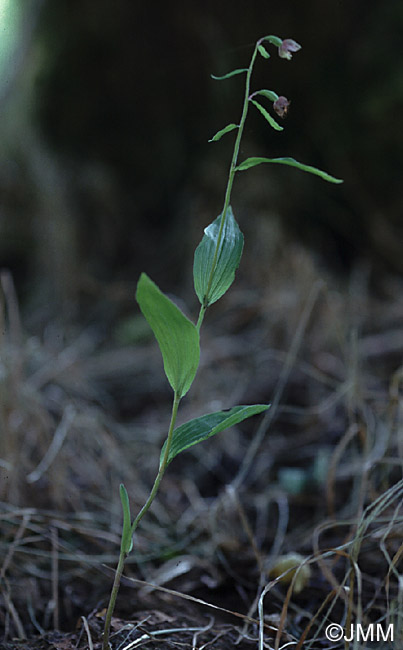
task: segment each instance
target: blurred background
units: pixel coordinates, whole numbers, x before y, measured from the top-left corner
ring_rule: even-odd
[[[303,242],[326,268],[344,275],[358,261],[367,263],[372,274],[403,271],[401,250],[403,197],[401,187],[403,57],[399,41],[403,26],[403,6],[399,0],[356,0],[253,2],[196,0],[190,3],[141,2],[92,0],[1,0],[0,99],[1,112],[0,175],[0,267],[11,271],[27,322],[34,329],[59,316],[64,322],[117,317],[133,300],[133,288],[141,270],[147,270],[166,291],[172,286],[191,289],[192,254],[204,228],[221,210],[234,135],[230,133],[217,144],[207,140],[227,123],[239,120],[243,90],[242,77],[216,82],[209,76],[247,65],[255,40],[269,33],[297,40],[304,48],[289,62],[278,58],[272,46],[270,61],[258,60],[252,88],[269,87],[292,101],[283,133],[273,131],[257,111],[250,110],[240,160],[250,155],[290,156],[326,170],[345,181],[343,186],[330,185],[290,168],[262,167],[237,177],[233,195],[234,212],[246,235],[247,251],[253,252],[253,231],[272,245],[274,236]]]

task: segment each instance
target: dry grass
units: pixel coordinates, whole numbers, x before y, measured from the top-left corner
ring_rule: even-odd
[[[254,264],[264,234],[257,232],[244,265],[248,271],[210,315],[203,333],[203,357],[198,379],[180,415],[183,420],[236,403],[272,401],[272,407],[261,423],[251,422],[189,451],[172,464],[155,505],[136,535],[135,550],[128,563],[118,613],[127,622],[136,610],[183,611],[183,594],[199,599],[193,603],[195,626],[187,620],[152,626],[119,627],[115,647],[140,647],[146,637],[153,648],[158,635],[190,648],[228,647],[228,643],[262,648],[328,648],[323,632],[329,621],[395,624],[395,639],[403,630],[403,587],[401,577],[403,514],[402,454],[403,308],[398,299],[402,279],[385,278],[372,293],[366,268],[357,268],[343,289],[319,272],[308,253],[296,245],[279,247],[269,271]],[[120,529],[119,482],[125,481],[134,509],[141,506],[151,483],[168,416],[170,395],[161,375],[158,353],[151,341],[129,347],[101,349],[88,331],[64,345],[61,332],[36,339],[24,334],[11,277],[2,274],[0,362],[0,506],[1,552],[0,621],[8,640],[82,622],[81,647],[90,647],[97,629],[92,622],[105,603],[110,585],[110,570],[117,558]],[[272,573],[280,557],[292,552],[302,564],[288,584]],[[134,399],[121,418],[119,393]],[[299,591],[293,588],[301,571],[307,574]],[[215,605],[214,624],[205,619]],[[175,638],[177,626],[187,633]]]

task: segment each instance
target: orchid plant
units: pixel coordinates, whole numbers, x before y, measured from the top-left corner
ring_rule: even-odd
[[[218,77],[212,75],[213,79],[221,81],[237,75],[245,77],[245,89],[241,115],[239,123],[230,123],[215,134],[208,142],[217,142],[227,133],[236,131],[236,135],[222,212],[206,229],[194,255],[193,275],[195,291],[200,303],[200,308],[197,321],[193,322],[168,298],[146,274],[142,273],[137,285],[136,298],[142,313],[153,331],[161,352],[166,376],[173,391],[172,411],[167,436],[161,451],[158,471],[148,498],[138,514],[132,519],[128,494],[124,484],[120,485],[120,496],[123,512],[123,525],[119,558],[105,620],[103,639],[103,650],[108,650],[111,622],[125,562],[132,549],[134,532],[156,497],[162,479],[169,464],[179,453],[252,416],[264,412],[269,408],[270,404],[238,405],[228,410],[207,414],[175,427],[180,403],[191,387],[198,369],[200,352],[199,340],[200,330],[208,307],[221,298],[232,284],[241,259],[243,248],[243,235],[236,221],[230,203],[235,174],[264,163],[284,164],[314,174],[329,182],[338,183],[342,181],[316,168],[287,157],[276,158],[250,157],[239,163],[238,157],[245,124],[250,106],[254,106],[273,129],[280,131],[284,129],[261,102],[269,99],[274,113],[282,119],[286,116],[290,100],[269,89],[250,91],[252,73],[258,55],[266,60],[271,57],[266,46],[274,44],[281,59],[290,60],[302,47],[295,41],[270,35],[259,39],[256,43],[248,67],[234,70]]]

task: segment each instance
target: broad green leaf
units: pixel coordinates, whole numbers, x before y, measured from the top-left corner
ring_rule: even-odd
[[[263,163],[277,163],[292,166],[315,175],[316,175],[329,182],[336,183],[340,183],[345,182],[341,179],[339,179],[332,176],[323,171],[311,166],[303,164],[292,158],[286,157],[270,159],[271,158],[255,157],[251,157],[242,162],[236,169],[238,171],[242,171]]]
[[[133,542],[131,531],[131,520],[129,500],[127,491],[124,485],[122,483],[120,486],[120,497],[122,505],[123,513],[123,524],[121,544],[121,548],[123,552],[127,555],[132,550]]]
[[[276,36],[272,35],[269,35],[260,40],[266,40],[278,47],[280,47],[283,41],[282,39]]]
[[[265,89],[261,89],[263,90],[255,91],[252,96],[259,95],[264,96],[273,102],[277,101],[280,97],[273,91]]]
[[[195,326],[168,297],[163,294],[157,286],[146,274],[142,273],[137,286],[136,298],[142,312],[150,326],[157,340],[162,354],[165,372],[169,382],[175,392],[179,397],[183,397],[188,391],[194,379],[199,363],[199,335]]]
[[[193,272],[195,290],[201,304],[206,307],[218,300],[228,289],[234,280],[235,274],[241,259],[243,247],[243,236],[234,217],[231,206],[229,206],[227,212],[220,245],[216,258],[215,254],[218,242],[221,219],[221,215],[205,228],[204,235],[195,252]],[[215,258],[215,264],[211,284],[209,288],[210,278]]]
[[[225,134],[235,129],[239,128],[239,125],[233,124],[229,124],[224,128],[216,133],[208,142],[214,142],[220,140],[221,137]]]
[[[236,75],[238,75],[248,71],[248,68],[243,68],[241,69],[236,69],[222,76],[216,76],[211,74],[211,78],[215,80],[222,80],[227,79]]]
[[[252,416],[267,410],[271,406],[266,404],[259,404],[255,405],[243,405],[234,407],[226,411],[222,411],[208,414],[192,420],[180,426],[174,430],[168,457],[168,463],[172,461],[179,453],[209,438],[218,433],[235,425]],[[165,452],[166,442],[165,442],[161,451],[160,462],[161,463]]]
[[[260,44],[256,47],[263,58],[268,59],[270,58],[270,55],[264,47]]]
[[[273,128],[278,131],[282,131],[283,127],[278,124],[274,119],[266,110],[262,105],[255,101],[255,100],[251,99],[250,101],[254,104],[269,123],[272,127]]]

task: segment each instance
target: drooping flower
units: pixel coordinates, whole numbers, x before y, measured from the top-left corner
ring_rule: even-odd
[[[292,39],[284,39],[278,49],[279,56],[288,60],[291,60],[292,56],[292,53],[299,51],[302,46]]]
[[[277,100],[273,102],[273,108],[276,113],[279,117],[284,118],[287,114],[290,105],[290,101],[284,96],[279,96]]]

